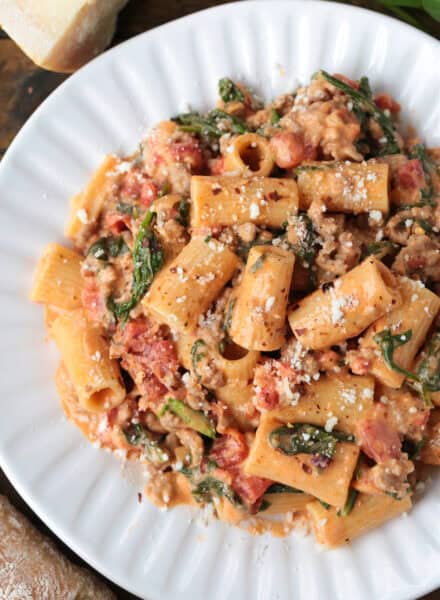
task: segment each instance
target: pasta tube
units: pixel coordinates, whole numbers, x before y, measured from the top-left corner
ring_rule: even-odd
[[[158,274],[143,301],[144,308],[149,312],[159,321],[180,332],[185,332],[195,329],[199,318],[209,307],[232,276],[239,263],[238,257],[223,244],[213,239],[193,238],[175,259]]]
[[[191,181],[191,196],[192,200],[191,217],[191,223],[192,227],[230,226],[234,224],[241,224],[251,222],[257,225],[264,225],[274,228],[280,228],[289,217],[296,214],[298,209],[298,194],[296,182],[292,179],[282,179],[262,177],[247,178],[228,176],[192,176]]]
[[[333,458],[326,468],[319,470],[314,466],[314,458],[311,454],[300,453],[292,455],[287,455],[272,447],[269,441],[270,435],[279,427],[281,422],[273,417],[268,413],[264,413],[261,418],[257,433],[244,466],[245,473],[269,479],[294,487],[319,498],[323,501],[336,506],[343,506],[346,500],[349,487],[358,458],[360,450],[356,444],[342,441],[337,443]]]
[[[348,433],[355,433],[357,421],[364,417],[373,406],[374,392],[374,378],[370,376],[356,376],[345,373],[324,376],[308,385],[305,392],[294,405],[270,411],[270,416],[284,423],[309,423],[324,427],[330,419],[336,429]]]
[[[250,251],[242,281],[239,288],[235,305],[232,314],[230,330],[230,336],[235,343],[247,349],[269,351],[279,349],[285,341],[285,325],[286,311],[294,264],[294,254],[276,247],[268,246],[254,246]]]
[[[88,323],[83,308],[61,314],[52,324],[51,333],[62,355],[63,360],[77,395],[79,403],[83,408],[92,412],[106,411],[118,405],[125,399],[126,393],[121,377],[117,361],[110,359],[108,344],[104,341],[99,328],[93,327]]]
[[[396,500],[386,495],[375,495],[359,494],[352,510],[347,516],[338,516],[336,508],[325,509],[319,502],[313,502],[307,505],[307,512],[317,542],[326,546],[335,547],[349,543],[354,539],[369,530],[379,526],[385,522],[411,509],[412,503],[410,495],[405,496],[402,500]]]
[[[374,350],[374,358],[369,371],[384,384],[393,388],[400,388],[406,376],[388,367],[380,346],[374,341],[374,337],[387,329],[393,337],[411,330],[411,336],[409,341],[395,348],[392,358],[395,363],[404,370],[409,370],[420,347],[424,341],[434,319],[440,308],[440,298],[417,281],[402,277],[399,281],[399,288],[402,299],[401,305],[380,318],[370,326],[361,341],[361,348],[370,348]]]
[[[263,136],[253,133],[247,133],[233,138],[231,142],[227,147],[224,156],[224,171],[228,172],[232,172],[236,175],[249,176],[269,176],[274,166],[274,160],[269,141]]]
[[[329,211],[357,214],[368,211],[377,210],[383,213],[388,213],[389,209],[388,187],[389,169],[388,164],[380,164],[373,161],[359,163],[340,163],[328,164],[318,163],[309,167],[298,168],[298,185],[300,201],[300,210],[307,210],[314,201],[322,201]]]
[[[314,500],[314,498],[308,494],[302,493],[266,493],[263,498],[263,500],[267,501],[269,505],[261,514],[263,517],[268,516],[287,513],[288,512],[294,512],[304,510],[308,504]]]
[[[102,209],[106,197],[110,192],[118,177],[118,173],[114,170],[119,159],[112,155],[108,155],[94,174],[83,192],[73,197],[71,201],[71,210],[69,219],[65,229],[65,233],[67,237],[74,241],[78,241],[83,231],[86,230],[88,225],[96,221]]]
[[[32,301],[46,304],[50,304],[58,308],[72,310],[81,306],[81,291],[83,286],[83,282],[80,271],[81,260],[81,256],[77,253],[56,243],[50,243],[45,249],[38,264],[30,297]]]
[[[389,269],[382,263],[374,258],[370,257],[342,277],[314,292],[302,300],[288,312],[288,318],[291,329],[303,346],[313,349],[321,349],[342,342],[348,338],[358,335],[376,320],[399,305],[401,301],[400,293],[397,288],[397,281]]]

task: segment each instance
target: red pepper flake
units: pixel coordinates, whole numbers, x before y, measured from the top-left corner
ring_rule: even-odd
[[[142,494],[143,493],[139,492],[137,494],[138,503],[141,503],[142,501]]]
[[[308,465],[304,463],[302,465],[302,470],[307,474],[311,474],[312,472],[312,468]]]

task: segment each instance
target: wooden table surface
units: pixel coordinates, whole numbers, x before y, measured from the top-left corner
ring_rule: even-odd
[[[40,103],[59,85],[66,79],[68,75],[53,73],[36,67],[0,29],[0,159],[20,128]],[[174,19],[208,7],[226,3],[225,0],[163,0],[159,1],[131,0],[119,17],[118,27],[113,41],[115,45],[135,35]],[[0,493],[4,494],[43,532],[55,541],[60,548],[70,559],[79,564],[86,564],[63,544],[54,535],[23,501],[0,469]],[[375,0],[354,1],[350,4],[369,7],[386,13]],[[125,600],[137,598],[109,582],[106,583],[116,592],[118,598]],[[433,35],[440,39],[440,27],[425,19],[425,24]],[[440,600],[440,590],[425,597],[425,600]]]

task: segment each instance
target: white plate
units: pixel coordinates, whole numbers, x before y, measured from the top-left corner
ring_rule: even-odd
[[[398,599],[413,598],[440,585],[440,533],[440,479],[435,481],[407,519],[400,518],[359,540],[350,547],[331,552],[318,550],[312,539],[294,535],[286,541],[266,537],[256,538],[217,522],[206,528],[186,508],[164,513],[144,502],[137,504],[138,486],[128,479],[115,458],[88,445],[76,428],[64,420],[52,379],[57,360],[55,349],[45,342],[42,308],[28,303],[27,296],[35,264],[45,243],[55,239],[62,242],[69,197],[80,189],[107,151],[127,152],[133,149],[146,129],[159,120],[189,108],[206,109],[214,103],[218,77],[236,75],[268,97],[293,88],[321,67],[356,77],[367,73],[376,89],[387,89],[402,103],[406,113],[430,144],[440,144],[440,80],[440,49],[437,41],[397,21],[358,8],[322,2],[272,2],[236,3],[205,11],[169,24],[135,38],[101,56],[64,83],[35,113],[13,143],[0,166],[0,349],[0,458],[2,467],[28,503],[51,528],[81,556],[108,577],[140,596],[156,599],[265,600]]]

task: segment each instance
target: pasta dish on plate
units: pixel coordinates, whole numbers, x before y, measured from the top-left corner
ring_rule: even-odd
[[[415,491],[422,489],[431,465],[440,465],[440,207],[440,149],[427,149],[414,132],[404,135],[398,121],[400,106],[388,93],[373,94],[366,76],[357,81],[320,71],[303,87],[280,96],[266,106],[246,87],[227,78],[220,79],[218,106],[206,113],[187,112],[155,126],[134,154],[125,158],[108,155],[83,191],[73,198],[66,231],[71,247],[49,243],[39,262],[31,294],[32,300],[44,304],[47,330],[62,355],[55,378],[64,411],[95,446],[143,463],[150,476],[144,492],[156,506],[208,506],[219,519],[259,532],[286,535],[299,524],[310,527],[318,542],[334,548],[410,509]]]

